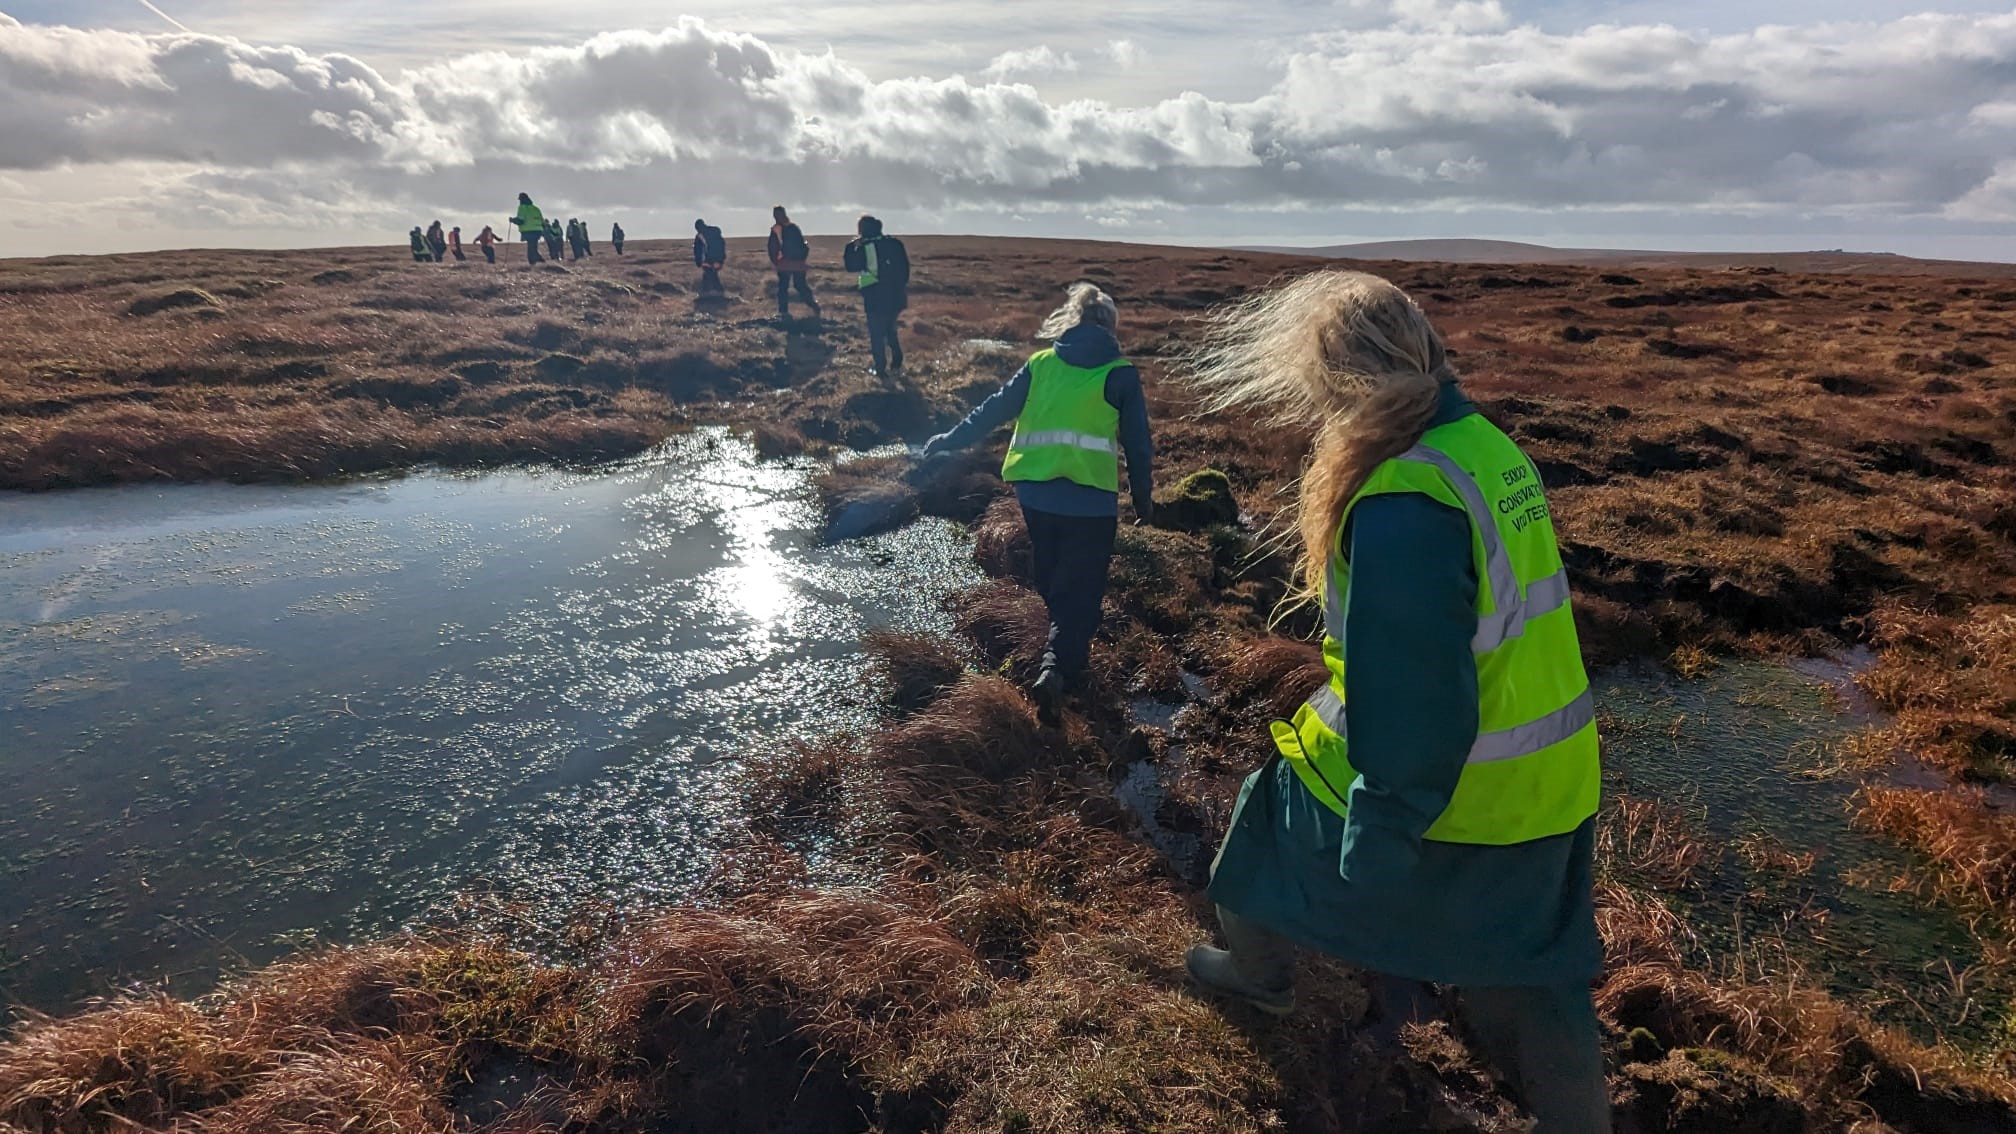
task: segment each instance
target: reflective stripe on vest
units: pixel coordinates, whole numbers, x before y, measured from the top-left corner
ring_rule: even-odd
[[[1025,448],[1054,445],[1067,446],[1102,454],[1117,455],[1119,451],[1116,440],[1070,431],[1057,430],[1023,433],[1018,434],[1015,439],[1016,447]]]
[[[1063,480],[1117,494],[1119,483],[1119,411],[1105,399],[1106,378],[1113,369],[1130,364],[1119,358],[1092,369],[1070,365],[1050,349],[1034,354],[1027,365],[1029,389],[1002,467],[1003,478],[1011,482]]]
[[[1471,559],[1478,581],[1471,652],[1477,666],[1479,726],[1448,804],[1424,836],[1433,841],[1503,846],[1568,833],[1594,814],[1600,795],[1599,747],[1593,698],[1570,612],[1569,585],[1540,485],[1529,460],[1501,430],[1474,414],[1431,430],[1419,445],[1379,466],[1346,508],[1324,593],[1325,659],[1330,678],[1289,721],[1275,721],[1270,730],[1276,746],[1317,801],[1343,814],[1359,776],[1350,759],[1347,690],[1351,566],[1342,545],[1352,508],[1362,498],[1389,493],[1419,493],[1465,514],[1472,532]]]
[[[1518,601],[1507,601],[1507,596],[1520,595],[1517,577],[1496,520],[1475,481],[1451,458],[1437,450],[1419,444],[1395,459],[1433,465],[1445,473],[1463,500],[1485,547],[1486,577],[1497,610],[1481,617],[1472,644],[1473,653],[1488,653],[1523,632],[1526,623],[1564,606],[1569,601],[1569,583],[1566,568],[1528,585]],[[1343,598],[1338,587],[1325,587],[1324,612],[1326,634],[1340,641],[1344,639]]]
[[[1593,690],[1587,690],[1566,706],[1537,720],[1505,730],[1479,734],[1466,760],[1468,764],[1488,763],[1527,756],[1568,740],[1596,721]],[[1341,735],[1346,734],[1347,722],[1346,705],[1331,686],[1327,684],[1306,702],[1328,728]]]

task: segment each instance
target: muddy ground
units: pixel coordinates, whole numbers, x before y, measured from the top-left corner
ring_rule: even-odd
[[[684,245],[646,242],[564,267],[410,264],[403,250],[165,254],[0,263],[0,486],[29,490],[141,480],[339,477],[433,462],[588,461],[636,451],[691,422],[731,421],[774,454],[922,440],[1010,373],[1064,283],[1092,278],[1121,300],[1124,343],[1147,377],[1164,485],[1204,467],[1225,472],[1237,516],[1170,509],[1172,529],[1129,529],[1117,561],[1096,690],[1061,735],[1040,729],[1018,691],[1040,639],[1040,606],[1019,583],[1020,530],[981,454],[924,482],[871,463],[827,483],[832,513],[889,523],[920,510],[975,522],[977,555],[997,581],[959,599],[964,642],[880,641],[891,710],[883,732],[811,745],[748,770],[751,841],[693,907],[585,926],[573,940],[498,942],[476,926],[306,959],[253,976],[200,1006],[147,998],[20,1028],[0,1053],[0,1118],[31,1129],[165,1128],[200,1117],[204,1129],[569,1130],[1511,1130],[1518,1120],[1450,1029],[1434,1028],[1385,1053],[1348,1036],[1364,1000],[1351,973],[1310,961],[1327,991],[1281,1024],[1195,1000],[1182,987],[1179,951],[1208,924],[1193,876],[1141,847],[1109,789],[1122,768],[1178,738],[1190,753],[1162,823],[1214,843],[1269,707],[1309,686],[1308,616],[1273,622],[1287,566],[1267,537],[1307,439],[1232,418],[1196,419],[1168,375],[1201,312],[1313,263],[1285,257],[1083,243],[917,238],[907,381],[867,378],[865,340],[831,240],[817,240],[825,318],[778,325],[753,243],[734,245],[726,305],[698,303]],[[1876,646],[1863,686],[1895,718],[1846,759],[1878,764],[1908,750],[1951,781],[1868,793],[1863,822],[1930,854],[1926,898],[1962,906],[2005,957],[2016,899],[2016,822],[1987,787],[2016,775],[2016,281],[1721,271],[1379,264],[1436,318],[1479,405],[1529,447],[1549,483],[1593,656],[1656,659],[1684,675],[1726,656]],[[1877,1027],[1788,974],[1704,973],[1688,968],[1685,925],[1641,872],[1603,890],[1614,1098],[1629,1123],[1644,1130],[2001,1130],[2016,1124],[2010,1052],[1943,1050]],[[803,851],[838,843],[885,882],[862,895],[807,891]],[[1688,851],[1650,815],[1613,812],[1611,845]],[[1172,733],[1135,728],[1128,701],[1193,701]]]

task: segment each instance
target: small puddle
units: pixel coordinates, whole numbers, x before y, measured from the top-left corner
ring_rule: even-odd
[[[1864,651],[1784,665],[1730,663],[1697,680],[1680,680],[1649,666],[1620,667],[1594,674],[1605,746],[1606,800],[1614,808],[1620,796],[1651,800],[1681,813],[1707,852],[1690,885],[1675,888],[1610,858],[1605,863],[1635,885],[1657,890],[1683,913],[1696,937],[1692,963],[1710,972],[1753,979],[1794,976],[1928,1041],[1943,1037],[1973,1051],[1991,1051],[2009,1042],[2005,1023],[2016,995],[2016,974],[1996,966],[1956,911],[1892,887],[1923,879],[1929,865],[1913,852],[1852,828],[1850,798],[1864,780],[1837,767],[1834,748],[1883,718],[1853,686],[1853,676],[1874,660]],[[1185,877],[1212,851],[1192,835],[1167,830],[1157,818],[1169,784],[1182,772],[1182,745],[1172,740],[1160,759],[1133,762],[1114,791],[1148,841]],[[1131,706],[1136,725],[1179,736],[1182,707],[1142,698]],[[1207,696],[1199,680],[1191,689],[1192,700]],[[1868,774],[1895,782],[1888,769]]]
[[[1179,877],[1196,878],[1204,849],[1199,835],[1169,829],[1162,824],[1159,814],[1168,794],[1166,785],[1182,774],[1185,758],[1182,744],[1173,739],[1179,732],[1179,718],[1189,707],[1190,703],[1172,704],[1152,698],[1138,698],[1130,702],[1129,711],[1136,726],[1162,734],[1167,739],[1159,758],[1132,761],[1114,790],[1117,801],[1135,818],[1142,839],[1166,858]],[[1185,670],[1180,676],[1188,702],[1199,702],[1208,696],[1208,684],[1200,677]]]
[[[1596,674],[1605,749],[1607,795],[1652,799],[1681,811],[1706,839],[1710,860],[1694,887],[1665,892],[1688,912],[1704,964],[1723,972],[1803,970],[1802,977],[1927,1040],[1942,1035],[1975,1050],[2002,1043],[2016,976],[1993,964],[1958,912],[1902,891],[1925,878],[1930,864],[1906,848],[1853,829],[1850,798],[1866,780],[1837,766],[1835,748],[1881,718],[1853,687],[1852,676],[1872,659],[1853,654],[1784,666],[1731,662],[1700,679],[1682,680],[1639,666]],[[1803,873],[1770,863],[1772,842],[1794,855],[1812,855],[1812,867]],[[1894,782],[1888,771],[1869,775]]]
[[[201,989],[222,969],[258,963],[307,940],[357,940],[436,918],[470,891],[509,896],[520,916],[550,926],[587,902],[642,908],[679,898],[704,878],[740,823],[728,771],[744,754],[875,719],[859,677],[861,633],[876,625],[950,633],[939,598],[980,578],[961,527],[931,519],[873,538],[822,546],[808,485],[820,466],[811,461],[767,462],[720,430],[702,430],[604,472],[429,473],[337,485],[124,487],[0,498],[0,819],[0,1001],[52,1010],[133,979]]]

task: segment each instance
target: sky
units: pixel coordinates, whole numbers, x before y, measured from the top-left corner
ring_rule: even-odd
[[[503,0],[0,0],[0,256],[170,248],[398,244],[413,224],[499,225],[523,190],[553,214],[622,224],[633,237],[686,235],[699,215],[738,234],[765,231],[770,203],[786,203],[810,232],[840,232],[871,210],[895,232],[1077,236],[1179,243],[1298,244],[1466,235],[1582,246],[1729,250],[1834,248],[2016,261],[2016,6],[1955,0],[1126,0],[1069,5],[1018,0],[846,0],[792,3]]]

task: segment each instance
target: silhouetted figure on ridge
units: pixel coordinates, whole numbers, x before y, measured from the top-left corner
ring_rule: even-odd
[[[773,208],[773,223],[768,242],[768,256],[777,275],[777,298],[780,321],[788,320],[790,297],[792,290],[809,307],[815,319],[822,313],[807,280],[810,247],[799,226],[791,221],[784,206],[778,205]]]
[[[725,239],[720,228],[708,224],[702,219],[696,219],[694,226],[696,234],[693,243],[693,254],[695,265],[701,269],[700,296],[705,297],[725,295],[725,290],[718,273],[725,263],[726,253]]]

